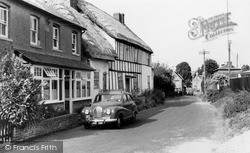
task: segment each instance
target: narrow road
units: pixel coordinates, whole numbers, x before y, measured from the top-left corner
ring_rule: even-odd
[[[64,153],[166,153],[179,152],[183,143],[196,141],[197,140],[203,140],[214,141],[221,140],[222,131],[221,130],[222,122],[218,113],[212,105],[202,102],[195,96],[185,96],[177,98],[171,100],[167,100],[165,104],[142,112],[138,116],[138,120],[134,123],[125,126],[121,129],[116,129],[109,127],[102,128],[98,127],[89,130],[85,130],[84,127],[79,127],[69,130],[56,133],[37,139],[37,141],[58,140],[62,140],[64,144]],[[184,149],[181,152],[187,153],[188,151]],[[200,150],[198,151],[202,152],[204,151]]]

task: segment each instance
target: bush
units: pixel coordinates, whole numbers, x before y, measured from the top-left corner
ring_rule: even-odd
[[[223,90],[217,90],[213,89],[207,90],[206,95],[204,97],[206,101],[215,102],[221,98],[228,96],[230,96],[234,94],[233,90],[232,92],[230,88],[227,88]]]
[[[27,64],[25,65],[12,54],[10,53],[1,59],[0,64],[0,87],[1,85],[0,92],[0,116],[8,116],[9,121],[14,125],[19,127],[23,127],[32,122],[38,121],[42,119],[41,111],[41,107],[38,103],[41,99],[40,100],[41,87],[41,83],[37,80],[35,80],[30,72],[30,68]]]
[[[146,90],[139,95],[135,96],[134,97],[135,102],[139,107],[143,109],[144,108],[149,108],[154,107],[159,104],[164,104],[165,96],[164,92],[161,90],[155,89],[157,90]],[[142,106],[144,107],[141,107]]]
[[[247,111],[248,107],[250,103],[250,93],[246,91],[241,91],[238,93],[234,94],[233,99],[233,100],[227,102],[224,108],[224,109],[223,113],[225,117],[231,117],[235,115],[237,113]]]
[[[63,115],[67,114],[67,112],[62,108],[60,108],[54,109],[53,106],[49,105],[44,105],[43,112],[43,118],[46,119],[47,119]]]

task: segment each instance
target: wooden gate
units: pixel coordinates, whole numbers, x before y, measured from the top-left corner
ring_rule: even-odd
[[[11,142],[12,141],[13,131],[13,127],[11,123],[9,122],[8,118],[4,116],[0,116],[0,144],[8,142]]]

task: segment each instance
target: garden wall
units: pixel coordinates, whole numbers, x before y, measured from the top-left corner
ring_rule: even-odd
[[[66,129],[71,128],[78,126],[79,123],[78,114],[68,114],[64,115],[48,119],[42,121],[36,124],[31,125],[26,127],[22,129],[16,128],[14,128],[13,139],[14,142],[18,141],[22,141],[39,136],[47,134],[52,132]]]

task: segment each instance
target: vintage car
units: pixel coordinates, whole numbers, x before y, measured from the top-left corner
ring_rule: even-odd
[[[96,95],[94,102],[92,102],[90,107],[87,107],[83,108],[82,113],[82,118],[84,121],[84,127],[87,129],[91,127],[93,125],[102,125],[112,123],[118,128],[119,128],[123,125],[124,121],[127,121],[136,120],[136,114],[138,114],[137,106],[136,105],[130,93],[122,91],[106,91],[100,93]]]

